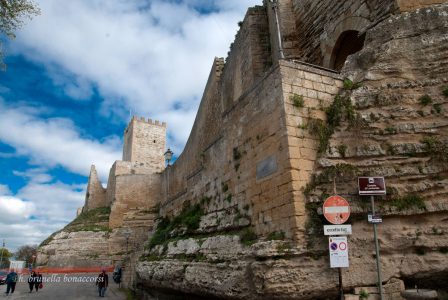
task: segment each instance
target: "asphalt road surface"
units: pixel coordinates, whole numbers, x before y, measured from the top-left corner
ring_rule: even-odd
[[[7,296],[5,295],[6,285],[0,285],[0,298],[11,299],[56,300],[68,300],[77,299],[81,300],[94,299],[125,300],[126,296],[124,292],[118,290],[118,285],[113,282],[111,274],[109,274],[109,286],[103,299],[99,297],[97,288],[95,285],[95,280],[98,274],[57,274],[50,276],[46,275],[44,278],[43,289],[29,293],[29,287],[27,281],[27,276],[20,277],[14,293]]]

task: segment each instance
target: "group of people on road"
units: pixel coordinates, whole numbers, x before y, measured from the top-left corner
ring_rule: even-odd
[[[43,282],[42,275],[42,274],[32,271],[28,279],[29,289],[31,294],[34,288],[37,291],[43,287],[42,282]],[[13,269],[9,274],[8,272],[5,282],[7,286],[6,291],[6,295],[13,294],[15,290],[16,285],[18,281],[18,275]]]
[[[28,279],[29,289],[30,290],[29,293],[32,293],[33,289],[34,288],[37,293],[40,287],[41,288],[43,287],[42,280],[42,275],[33,271]]]
[[[37,292],[43,287],[43,281],[42,274],[32,271],[28,279],[29,289],[29,293],[32,293],[33,289]],[[98,276],[96,280],[96,284],[98,288],[99,297],[104,297],[107,288],[109,283],[108,276],[104,268]],[[7,286],[6,295],[13,294],[15,290],[16,284],[18,281],[18,275],[13,269],[7,276],[5,282]],[[120,285],[121,281],[122,271],[121,267],[117,267],[114,272],[113,277],[114,281]]]

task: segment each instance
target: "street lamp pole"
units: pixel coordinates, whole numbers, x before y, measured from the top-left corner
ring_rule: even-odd
[[[166,172],[167,179],[166,182],[166,188],[165,192],[166,196],[166,201],[168,200],[169,188],[169,178],[170,166],[170,162],[173,156],[173,153],[169,147],[166,152],[164,154],[165,160],[167,165],[166,168],[167,169]]]

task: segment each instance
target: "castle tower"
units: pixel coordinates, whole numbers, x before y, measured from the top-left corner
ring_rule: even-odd
[[[98,177],[95,165],[92,165],[91,168],[88,183],[83,211],[87,211],[95,208],[104,207],[110,205],[106,198],[106,189],[104,189]]]
[[[166,140],[166,123],[161,123],[158,121],[153,122],[151,119],[145,120],[145,118],[139,118],[133,117],[125,131],[124,136],[123,161],[136,162],[141,164],[155,172],[163,171],[164,167],[164,155]]]

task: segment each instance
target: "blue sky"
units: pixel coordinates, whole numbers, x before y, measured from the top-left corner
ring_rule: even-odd
[[[87,178],[91,164],[96,164],[101,180],[106,182],[109,169],[114,161],[121,159],[122,134],[131,114],[168,122],[168,145],[177,155],[181,152],[188,137],[214,57],[225,57],[238,28],[237,23],[242,20],[248,7],[261,4],[261,0],[175,0],[171,1],[117,0],[75,0],[71,1],[41,0],[36,2],[43,12],[18,31],[16,40],[4,42],[6,71],[0,73],[0,239],[5,239],[8,248],[14,249],[25,244],[37,244],[73,219],[77,208],[83,205]]]

